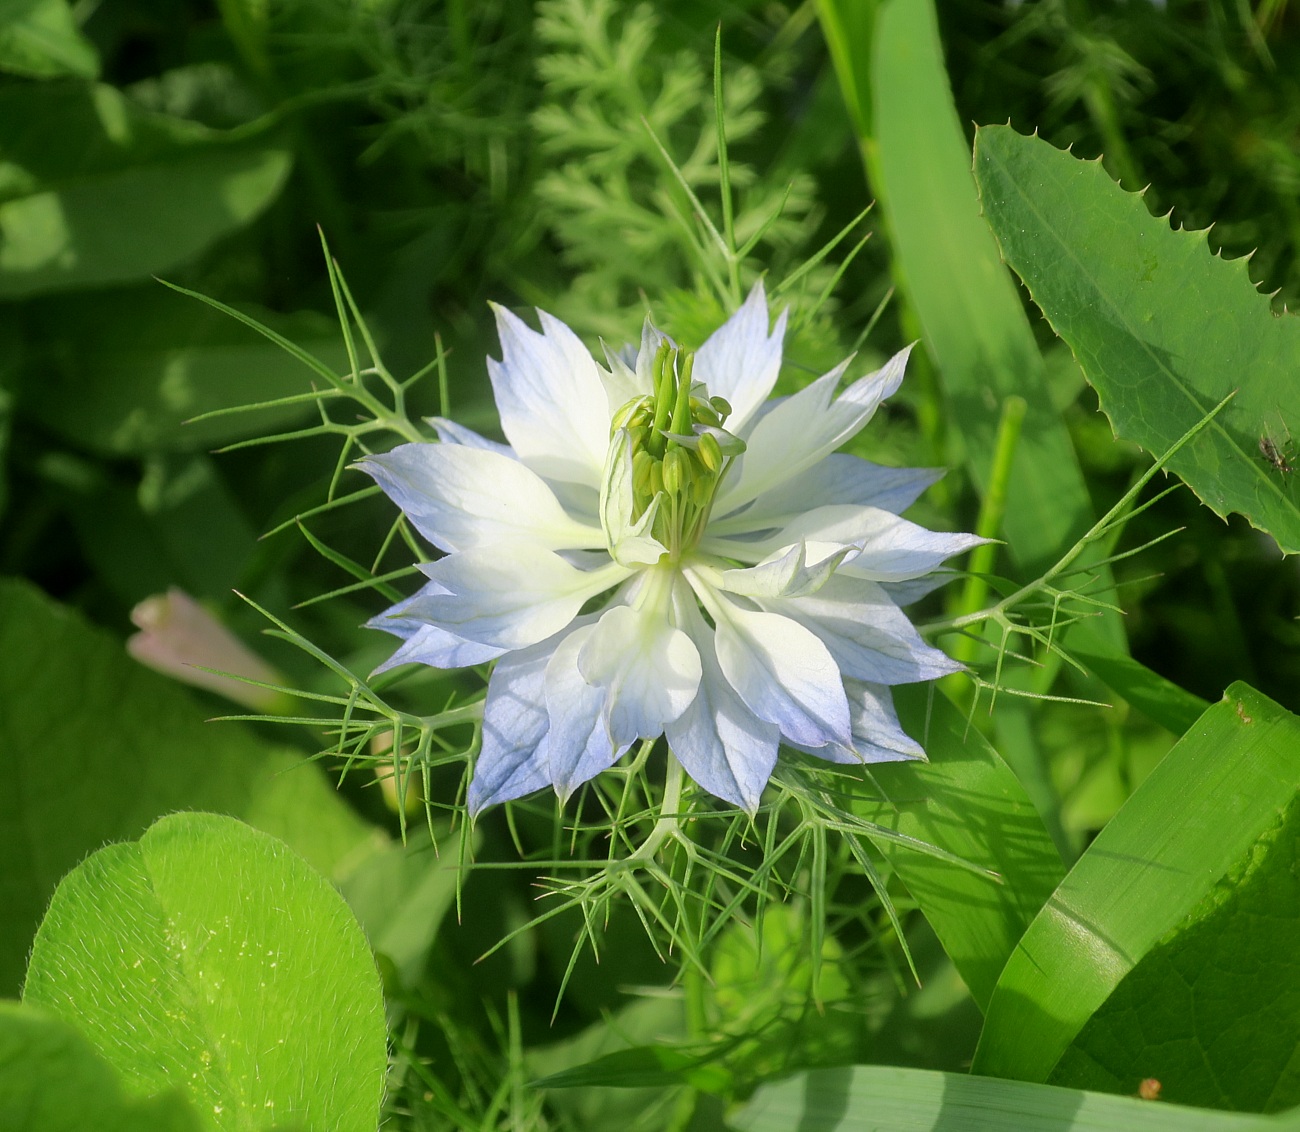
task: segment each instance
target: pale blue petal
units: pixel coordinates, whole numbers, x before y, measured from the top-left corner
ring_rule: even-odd
[[[557,648],[546,668],[544,690],[549,723],[545,744],[550,780],[562,801],[566,801],[577,787],[613,765],[626,749],[615,746],[605,721],[606,691],[588,684],[578,669],[578,655],[595,626],[584,626],[567,635]]]
[[[924,760],[926,756],[923,747],[903,731],[894,708],[890,688],[851,679],[845,679],[845,689],[849,701],[852,726],[853,746],[862,761],[868,763],[910,760]]]
[[[354,466],[372,476],[427,540],[444,550],[455,551],[489,543],[522,540],[550,549],[591,548],[604,546],[604,535],[598,527],[579,523],[567,514],[549,486],[538,475],[513,458],[485,449],[456,444],[413,443],[400,446],[387,453],[365,457]]]
[[[551,783],[544,749],[539,750],[547,733],[548,721],[544,693],[545,670],[558,643],[554,638],[510,655],[498,662],[489,682],[482,726],[482,744],[468,792],[468,803],[471,814],[476,815],[487,806],[519,798]]]
[[[844,676],[877,684],[890,685],[931,680],[961,670],[962,666],[922,640],[912,624],[878,584],[836,574],[815,596],[759,602],[765,608],[794,620],[815,634],[825,645]]]
[[[412,607],[418,605],[423,597],[446,592],[443,587],[431,581],[415,595],[400,602],[366,622],[366,627],[381,630],[402,638],[405,643],[386,661],[374,670],[375,675],[407,663],[419,663],[440,668],[458,668],[484,663],[501,656],[506,649],[467,641],[441,627],[411,614]]]
[[[473,430],[448,418],[438,417],[424,418],[437,432],[441,442],[448,444],[456,444],[494,452],[512,459],[518,459],[510,445],[486,438]]]
[[[769,396],[779,374],[787,313],[783,310],[769,336],[769,316],[762,280],[754,285],[745,302],[698,350],[694,364],[693,379],[704,383],[710,395],[724,397],[730,404],[733,412],[724,424],[732,433],[740,430]]]
[[[821,462],[865,426],[882,400],[893,393],[901,382],[910,346],[891,358],[882,369],[858,380],[832,401],[849,359],[767,413],[745,438],[749,447],[731,476],[722,486],[715,505],[720,519]]]
[[[628,570],[613,563],[592,571],[579,570],[554,552],[523,544],[500,544],[458,552],[420,567],[437,586],[427,588],[405,605],[405,615],[433,623],[466,640],[508,649],[522,648],[550,637],[570,623],[587,600],[604,592],[628,576]],[[439,586],[444,592],[428,592]]]
[[[639,608],[619,604],[605,611],[580,651],[576,664],[586,682],[606,691],[605,720],[614,746],[622,749],[638,739],[657,738],[668,724],[680,717],[696,696],[702,674],[700,655],[688,634],[668,623],[667,609],[648,601]]]
[[[909,507],[924,491],[944,475],[944,469],[916,468],[898,468],[875,464],[849,453],[833,453],[812,467],[724,517],[715,518],[710,525],[710,533],[722,536],[783,526],[801,514],[819,507],[834,505],[870,506],[897,514]]]
[[[722,673],[752,713],[779,728],[782,735],[792,742],[816,748],[832,742],[850,743],[849,711],[839,670],[828,648],[808,629],[786,617],[769,612],[742,609],[692,574],[687,575],[715,621],[715,651]]]
[[[546,479],[580,484],[599,489],[608,441],[611,414],[599,367],[574,333],[560,321],[540,311],[542,333],[535,332],[511,312],[494,305],[503,354],[502,361],[488,360],[488,368],[504,433],[520,460]]]
[[[715,654],[713,632],[698,611],[693,594],[688,590],[674,602],[680,624],[695,643],[703,670],[697,694],[685,712],[665,730],[670,749],[693,780],[711,794],[755,814],[777,758],[780,735],[778,727],[761,720],[748,709],[722,673]]]

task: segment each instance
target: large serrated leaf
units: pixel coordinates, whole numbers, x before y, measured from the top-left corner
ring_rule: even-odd
[[[974,1062],[975,1072],[1045,1082],[1069,1047],[1131,972],[1141,982],[1142,965],[1151,957],[1147,973],[1160,981],[1159,950],[1213,920],[1213,935],[1224,941],[1234,932],[1261,932],[1258,898],[1240,900],[1240,921],[1231,915],[1237,888],[1251,873],[1248,864],[1270,834],[1283,840],[1277,865],[1284,873],[1293,865],[1284,820],[1300,789],[1300,719],[1239,682],[1178,742],[1085,852],[1021,939],[998,980]],[[1271,900],[1259,893],[1278,922],[1268,925],[1264,953],[1278,952],[1267,978],[1233,978],[1230,969],[1239,957],[1226,958],[1223,972],[1165,965],[1168,978],[1192,983],[1203,976],[1224,1000],[1206,1019],[1216,1031],[1232,1019],[1233,1040],[1221,1043],[1187,1019],[1151,1017],[1150,1053],[1137,1058],[1129,1042],[1126,1091],[1134,1090],[1157,1056],[1169,1079],[1165,1083],[1173,1099],[1247,1102],[1263,1108],[1275,1086],[1280,1104],[1295,1093],[1297,1080],[1287,1067],[1298,1042],[1296,1017],[1275,1025],[1270,1015],[1276,1004],[1300,998],[1300,963],[1295,962],[1294,941],[1300,934],[1300,912],[1293,902]],[[1234,1091],[1208,1096],[1183,1074],[1232,1069],[1244,1060],[1255,1066]],[[1179,1061],[1158,1050],[1162,1042],[1198,1036],[1204,1048]],[[1182,949],[1183,962],[1199,952]],[[1202,949],[1206,964],[1218,961]]]
[[[23,997],[77,1027],[122,1076],[131,1092],[157,1093],[179,1088],[219,1129],[246,1132],[283,1127],[370,1132],[377,1126],[387,1064],[386,1032],[381,984],[360,926],[330,883],[280,841],[230,817],[183,812],[158,820],[138,842],[109,846],[93,854],[59,884],[33,945]]]
[[[1096,162],[1083,161],[1002,125],[978,130],[974,165],[985,212],[1006,257],[1054,328],[1072,348],[1118,435],[1158,455],[1164,452],[1231,392],[1236,396],[1209,426],[1169,464],[1218,515],[1238,512],[1274,537],[1285,552],[1300,552],[1300,488],[1289,473],[1292,436],[1300,436],[1300,325],[1293,317],[1273,315],[1268,299],[1251,285],[1245,260],[1226,261],[1210,253],[1205,234],[1171,229],[1168,218],[1151,217],[1138,194],[1125,193]],[[1271,446],[1273,459],[1260,451]]]

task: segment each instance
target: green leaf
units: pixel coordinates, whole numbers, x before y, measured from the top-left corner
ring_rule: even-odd
[[[89,1114],[94,1113],[94,1132],[197,1132],[210,1127],[177,1090],[146,1098],[126,1094],[118,1073],[76,1028],[36,1007],[0,1001],[0,1127],[9,1132],[85,1132]]]
[[[971,475],[987,491],[1002,400],[1014,393],[1029,404],[1009,479],[1004,528],[1012,555],[1026,568],[1045,566],[1092,523],[1089,497],[1066,429],[1051,396],[1047,372],[1019,298],[983,219],[970,172],[970,153],[948,86],[933,4],[928,0],[890,0],[874,5],[822,0],[823,24],[850,112],[866,131],[860,138],[871,184],[883,210],[901,288],[919,323],[925,347],[940,369],[950,405],[949,420],[960,423]],[[878,13],[867,37],[865,10]],[[1119,646],[1124,636],[1115,623],[1110,634]],[[857,40],[844,39],[856,27]]]
[[[1072,648],[1071,655],[1083,664],[1109,688],[1156,723],[1177,735],[1186,732],[1210,705],[1206,701],[1129,657],[1121,655],[1103,655]]]
[[[254,138],[243,140],[191,123],[142,110],[110,86],[64,83],[53,86],[11,85],[0,92],[0,298],[138,280],[188,261],[224,235],[246,225],[274,200],[286,181],[292,158],[285,148]]]
[[[41,364],[29,368],[26,386],[18,388],[22,410],[62,436],[92,451],[114,456],[166,451],[199,452],[247,437],[268,435],[288,424],[317,414],[311,402],[187,422],[199,414],[311,392],[313,376],[271,343],[212,308],[153,283],[140,287],[103,292],[89,300],[80,296],[51,298],[29,305],[29,336]],[[309,311],[287,316],[258,310],[255,316],[332,365],[347,365],[337,321]]]
[[[23,999],[43,1007],[78,1027],[135,1091],[156,1092],[178,1086],[222,1129],[255,1130],[283,1125],[374,1132],[388,1063],[381,984],[361,928],[333,887],[283,843],[230,817],[184,812],[162,818],[138,841],[96,851],[61,882],[36,936]]]
[[[987,1007],[1000,971],[1023,933],[1065,873],[1063,863],[1034,806],[1010,768],[946,698],[936,692],[930,701],[928,689],[896,688],[900,718],[907,730],[925,745],[930,762],[903,762],[873,766],[870,773],[882,796],[854,800],[855,813],[872,822],[946,850],[973,865],[997,873],[995,880],[881,838],[875,843],[914,897],[982,1009]]]
[[[1002,973],[989,1006],[974,1065],[975,1072],[1034,1081],[1046,1080],[1068,1047],[1123,979],[1179,925],[1190,926],[1189,916],[1206,917],[1225,897],[1207,898],[1226,880],[1228,890],[1262,837],[1276,828],[1300,788],[1300,720],[1245,685],[1235,683],[1158,765],[1084,853],[1019,942]],[[1282,939],[1295,940],[1294,908],[1277,911]],[[1264,1056],[1274,1038],[1266,1033],[1247,1046],[1252,1055]],[[1243,1015],[1258,1008],[1242,1001]]]
[[[5,781],[0,793],[0,903],[0,989],[16,992],[34,930],[59,878],[87,854],[108,841],[138,836],[157,816],[184,807],[202,807],[248,817],[274,833],[292,837],[294,846],[322,869],[332,869],[371,836],[371,828],[352,813],[315,767],[286,751],[266,746],[240,725],[204,723],[205,714],[186,691],[127,657],[120,639],[95,629],[24,582],[0,580],[0,759]]]
[[[742,1132],[863,1132],[934,1132],[947,1128],[957,1132],[1265,1132],[1293,1132],[1300,1127],[1300,1117],[1293,1113],[1282,1119],[1210,1111],[1021,1082],[883,1066],[856,1066],[814,1071],[761,1087],[740,1112],[729,1117],[728,1125]]]
[[[1284,817],[1249,848],[1233,873],[1219,882],[1181,922],[1137,964],[1088,1022],[1050,1076],[1052,1083],[1116,1092],[1130,1091],[1139,1077],[1155,1077],[1164,1084],[1163,1096],[1174,1102],[1250,1111],[1273,1111],[1300,1103],[1300,1071],[1295,1054],[1300,1045],[1300,935],[1300,800],[1293,800]]]
[[[707,1092],[720,1092],[732,1084],[732,1075],[721,1065],[712,1064],[716,1055],[697,1056],[677,1048],[666,1046],[641,1046],[611,1053],[579,1066],[556,1073],[533,1082],[536,1088],[581,1088],[602,1087],[637,1088],[685,1085]]]
[[[1300,550],[1300,507],[1294,484],[1261,454],[1260,442],[1272,443],[1286,460],[1292,435],[1300,435],[1297,376],[1300,371],[1300,325],[1292,316],[1277,317],[1249,280],[1246,260],[1225,261],[1209,253],[1205,234],[1171,230],[1168,219],[1151,217],[1138,194],[1125,193],[1096,162],[1081,161],[1041,141],[999,126],[979,129],[975,157],[984,210],[1006,256],[1051,324],[1074,352],[1118,435],[1160,455],[1233,389],[1237,395],[1202,434],[1172,459],[1170,466],[1216,514],[1241,513],[1289,553]]]
[[[407,983],[413,982],[421,971],[443,919],[454,903],[460,866],[454,853],[439,857],[430,843],[405,845],[391,844],[366,856],[341,882],[342,892],[363,926],[374,950],[388,957]]]
[[[36,78],[46,78],[67,75],[83,78],[96,78],[99,73],[99,59],[94,46],[81,34],[67,0],[0,0],[0,71]]]

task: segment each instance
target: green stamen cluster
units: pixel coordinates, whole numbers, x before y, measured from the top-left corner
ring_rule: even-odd
[[[633,455],[633,522],[638,521],[658,496],[661,502],[651,531],[676,560],[698,543],[707,523],[715,492],[733,456],[744,449],[743,443],[721,429],[732,408],[723,397],[709,397],[703,384],[692,382],[694,353],[676,348],[666,341],[661,344],[653,360],[653,395],[632,400],[615,414],[611,430],[628,429]],[[724,439],[722,444],[713,432],[695,429],[699,424],[719,431]]]

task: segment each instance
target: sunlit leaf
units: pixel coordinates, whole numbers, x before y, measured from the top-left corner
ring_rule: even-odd
[[[1289,472],[1293,436],[1300,436],[1300,325],[1294,317],[1273,315],[1268,299],[1251,285],[1245,260],[1225,261],[1209,253],[1205,234],[1171,229],[1169,219],[1150,216],[1139,194],[1125,193],[1096,162],[1082,161],[1038,139],[1001,126],[980,129],[974,159],[984,210],[1005,254],[1056,331],[1072,348],[1118,435],[1160,455],[1232,390],[1237,395],[1198,438],[1175,456],[1170,465],[1219,516],[1239,511],[1255,526],[1272,534],[1285,552],[1300,551],[1300,494]]]
[[[184,813],[162,818],[137,842],[113,845],[94,853],[61,882],[36,935],[23,1000],[44,1007],[80,1029],[136,1092],[181,1088],[219,1129],[248,1130],[290,1126],[374,1132],[388,1059],[380,981],[360,926],[330,883],[278,840],[228,816]]]
[[[1195,1096],[1193,1080],[1209,1064],[1244,1073],[1239,1095],[1225,1090],[1217,1100],[1247,1098],[1261,1107],[1276,1086],[1281,1104],[1295,1087],[1294,1071],[1285,1068],[1300,1038],[1295,1009],[1281,1026],[1272,1010],[1300,994],[1300,967],[1292,944],[1300,930],[1296,904],[1272,905],[1268,893],[1294,867],[1294,831],[1281,825],[1300,788],[1300,720],[1245,685],[1235,683],[1167,755],[1088,848],[1016,946],[990,1003],[974,1066],[978,1073],[1045,1081],[1086,1024],[1132,973],[1133,984],[1089,1042],[1107,1047],[1106,1030],[1133,1024],[1124,1014],[1136,994],[1153,996],[1161,981],[1182,980],[1223,1001],[1202,1019],[1153,1015],[1143,1058],[1123,1066],[1134,1088],[1161,1043],[1161,1032],[1185,1048],[1160,1055],[1161,1063],[1192,1075],[1167,1082],[1173,1096]],[[1257,932],[1261,953],[1249,961],[1239,948],[1215,971],[1214,948],[1244,932]],[[1230,1015],[1234,1022],[1231,1040],[1220,1043],[1218,1027]],[[1271,922],[1260,924],[1256,915],[1261,899],[1271,905]],[[1120,1044],[1136,1058],[1130,1034]],[[1120,1068],[1111,1045],[1111,1071]]]

